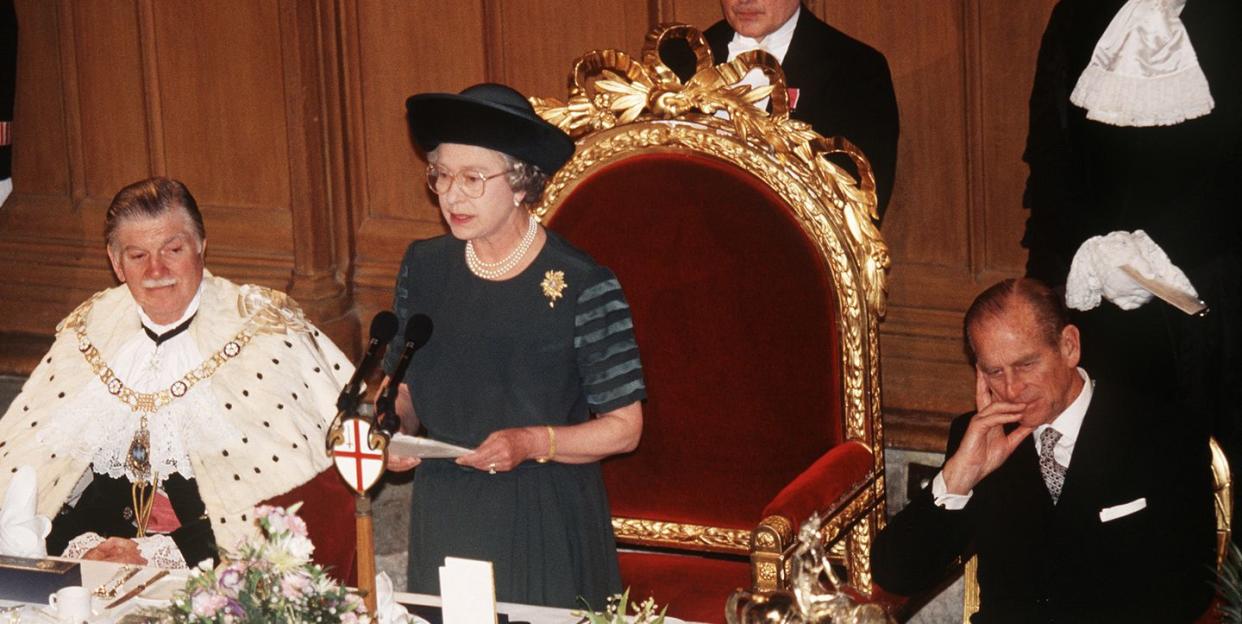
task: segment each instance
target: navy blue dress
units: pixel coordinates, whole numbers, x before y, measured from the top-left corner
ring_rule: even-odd
[[[494,283],[471,274],[464,261],[464,242],[445,236],[410,244],[398,275],[394,309],[402,322],[417,311],[430,315],[436,327],[430,341],[414,356],[406,379],[417,414],[429,437],[473,448],[494,431],[510,427],[573,425],[645,398],[645,387],[628,305],[614,275],[550,231],[535,261],[516,277]],[[621,588],[610,514],[599,465],[524,462],[513,471],[494,475],[454,464],[451,460],[427,460],[415,471],[410,536],[409,591],[439,594],[438,570],[447,555],[494,561],[498,600],[573,608],[581,596],[597,608]],[[385,368],[392,370],[400,350],[399,337],[389,350]]]

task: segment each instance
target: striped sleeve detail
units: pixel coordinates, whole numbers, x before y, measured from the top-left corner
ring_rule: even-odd
[[[579,297],[579,304],[585,303],[611,292],[622,290],[619,281],[614,277],[596,284],[584,290]]]
[[[646,398],[645,384],[629,306],[618,281],[609,273],[606,278],[581,292],[576,304],[574,344],[581,378],[588,403],[594,413],[605,413]]]

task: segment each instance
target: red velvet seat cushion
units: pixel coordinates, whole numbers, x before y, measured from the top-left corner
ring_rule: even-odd
[[[312,557],[315,562],[325,567],[334,578],[349,585],[356,585],[356,548],[355,497],[334,468],[330,467],[310,481],[287,493],[268,500],[263,504],[286,507],[300,501],[304,503],[297,514],[307,523],[308,533],[315,547]]]
[[[763,511],[763,516],[780,515],[790,520],[796,528],[815,512],[827,509],[856,486],[866,481],[873,471],[874,458],[870,450],[861,442],[851,441],[835,447],[826,453],[780,492]]]
[[[606,166],[582,179],[551,216],[550,227],[618,274],[631,306],[648,388],[643,438],[636,452],[604,462],[605,478],[614,515],[745,529],[754,528],[772,497],[842,439],[841,386],[835,298],[826,265],[781,198],[758,179],[727,163],[694,154],[665,152],[634,155]]]
[[[640,602],[648,596],[652,596],[660,607],[668,606],[667,615],[689,621],[704,622],[724,622],[725,602],[732,592],[740,588],[750,589],[751,583],[749,562],[745,560],[725,560],[672,554],[637,552],[621,552],[619,556],[623,583],[630,588],[631,602]],[[597,610],[603,607],[592,605]]]

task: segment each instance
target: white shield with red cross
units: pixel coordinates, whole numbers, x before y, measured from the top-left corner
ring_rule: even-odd
[[[386,461],[386,448],[382,446],[376,449],[369,448],[371,424],[364,419],[352,417],[343,420],[341,426],[342,442],[333,447],[332,452],[335,465],[338,471],[349,485],[359,494],[363,494],[373,486],[384,473]]]

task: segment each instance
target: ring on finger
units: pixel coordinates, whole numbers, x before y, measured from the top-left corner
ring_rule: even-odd
[[[497,467],[496,463],[493,462],[488,465],[488,474],[493,475],[497,474],[496,465]]]

